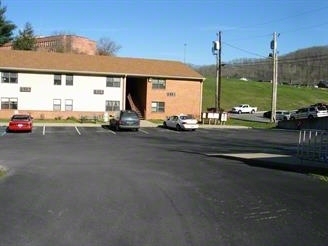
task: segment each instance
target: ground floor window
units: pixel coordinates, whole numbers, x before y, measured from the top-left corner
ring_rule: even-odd
[[[153,101],[151,105],[152,105],[152,107],[151,111],[154,112],[165,112],[165,102],[161,102]]]
[[[116,101],[106,100],[105,111],[119,111],[120,109],[120,101]]]
[[[53,111],[60,111],[61,109],[61,99],[53,99]]]
[[[2,97],[1,100],[1,109],[18,109],[18,98],[14,98]]]
[[[66,99],[65,102],[65,111],[73,111],[73,100],[71,99]]]

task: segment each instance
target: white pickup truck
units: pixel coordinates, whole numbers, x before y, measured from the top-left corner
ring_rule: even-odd
[[[232,108],[232,112],[235,113],[241,114],[244,113],[250,113],[252,114],[256,112],[257,111],[257,107],[252,107],[248,104],[242,104],[238,106]]]

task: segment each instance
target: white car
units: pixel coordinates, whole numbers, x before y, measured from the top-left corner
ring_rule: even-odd
[[[328,113],[327,108],[323,107],[311,106],[309,107],[301,108],[294,112],[290,115],[290,120],[301,119],[312,119],[318,117],[327,117],[328,115]]]
[[[198,124],[198,120],[193,117],[192,115],[185,114],[181,114],[179,115],[174,115],[167,117],[167,119],[163,122],[163,126],[166,128],[172,128],[178,130],[191,130],[195,131],[199,126]]]

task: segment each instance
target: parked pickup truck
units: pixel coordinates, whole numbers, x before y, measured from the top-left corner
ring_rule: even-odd
[[[242,104],[238,106],[232,108],[232,113],[236,113],[240,114],[245,113],[250,113],[252,114],[256,112],[257,111],[257,107],[252,107],[248,104]]]

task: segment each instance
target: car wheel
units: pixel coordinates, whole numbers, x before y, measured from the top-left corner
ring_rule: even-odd
[[[176,130],[179,131],[181,131],[182,128],[181,127],[178,123],[176,126]]]
[[[254,114],[255,112],[255,110],[253,110],[252,109],[251,114]]]
[[[192,129],[192,131],[195,131],[197,129]]]
[[[139,131],[139,128],[135,128],[135,131]]]
[[[309,115],[308,118],[309,119],[313,119],[315,117],[313,115]]]
[[[290,120],[295,120],[295,117],[290,117]]]
[[[238,114],[241,114],[243,112],[240,110],[239,109]]]
[[[166,128],[167,128],[167,126],[166,122],[163,122],[163,127]]]
[[[115,131],[119,131],[119,126],[117,125],[115,125]]]

